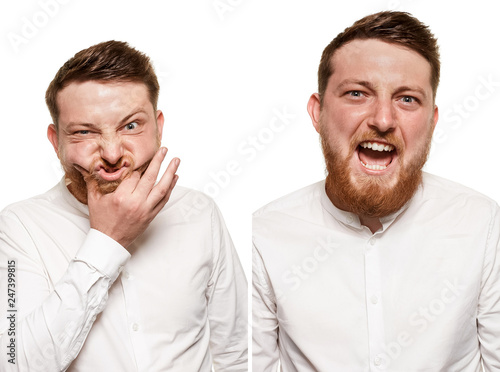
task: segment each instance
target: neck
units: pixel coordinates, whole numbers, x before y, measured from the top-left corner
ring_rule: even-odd
[[[382,228],[382,224],[380,221],[379,217],[370,217],[362,215],[353,210],[347,205],[340,200],[331,190],[327,182],[326,188],[326,192],[328,197],[332,203],[338,208],[342,210],[357,214],[360,220],[361,224],[369,228],[372,233],[374,233]]]
[[[373,217],[367,217],[359,216],[361,224],[369,228],[372,233],[374,234],[374,233],[382,228],[382,223],[381,223],[379,218]]]

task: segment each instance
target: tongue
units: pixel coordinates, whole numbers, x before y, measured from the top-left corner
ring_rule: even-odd
[[[385,151],[376,151],[366,148],[360,147],[358,152],[359,158],[364,164],[371,165],[376,165],[387,166],[391,163],[392,159],[392,153]]]

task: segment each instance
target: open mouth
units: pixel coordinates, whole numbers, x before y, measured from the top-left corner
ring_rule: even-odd
[[[386,170],[394,161],[397,152],[394,145],[377,141],[364,141],[359,144],[357,151],[361,165],[366,169],[378,172]]]
[[[123,175],[127,168],[127,167],[123,166],[122,167],[116,168],[100,167],[100,168],[97,172],[98,176],[103,180],[108,181],[115,181],[120,179]]]

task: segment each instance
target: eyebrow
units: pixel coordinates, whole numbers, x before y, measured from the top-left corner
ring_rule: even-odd
[[[371,82],[367,81],[351,79],[345,79],[347,80],[343,80],[336,88],[336,90],[342,90],[346,85],[353,84],[360,85],[370,89],[374,91],[375,87]]]
[[[119,127],[120,126],[127,123],[130,119],[132,117],[138,114],[143,114],[148,115],[148,113],[142,108],[138,108],[120,120],[117,126]],[[81,126],[86,127],[92,129],[98,129],[100,128],[96,125],[92,123],[86,122],[74,122],[72,121],[68,123],[67,128],[70,128],[74,126]]]
[[[426,93],[423,89],[419,87],[401,86],[394,92],[394,94],[398,94],[407,91],[411,91],[416,92],[420,94],[425,98],[423,99],[427,98],[427,94]]]
[[[99,129],[97,126],[91,123],[83,122],[69,122],[64,130],[67,132],[71,131],[73,127],[84,127],[90,129],[96,130]]]
[[[119,125],[126,124],[129,119],[134,116],[138,114],[143,114],[148,115],[146,111],[142,108],[139,108],[133,111],[133,112],[126,116],[121,120]]]

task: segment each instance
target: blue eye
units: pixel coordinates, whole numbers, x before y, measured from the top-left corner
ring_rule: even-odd
[[[402,99],[403,102],[408,103],[412,103],[416,101],[417,100],[413,97],[409,96],[404,96]]]
[[[135,122],[130,122],[132,123],[128,123],[125,127],[126,130],[132,130],[136,128],[137,128],[138,124]]]
[[[89,134],[89,130],[81,130],[76,133],[78,134],[85,135]]]
[[[357,97],[361,97],[362,95],[363,94],[359,91],[352,91],[348,92],[350,96]]]

